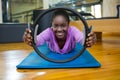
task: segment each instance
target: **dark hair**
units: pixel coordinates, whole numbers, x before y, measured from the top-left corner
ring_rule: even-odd
[[[52,22],[55,17],[60,15],[66,18],[66,20],[69,24],[70,20],[68,14],[68,13],[64,10],[58,9],[60,10],[55,10],[52,17]]]

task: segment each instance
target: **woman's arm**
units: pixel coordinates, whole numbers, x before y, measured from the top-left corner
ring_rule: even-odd
[[[38,35],[37,36],[37,44],[35,45],[39,46],[43,44],[47,41],[49,41],[50,37],[50,28],[47,28],[47,29],[43,31]]]
[[[44,44],[44,42],[48,41],[50,37],[49,34],[50,36],[50,28],[48,28],[42,32],[38,35],[37,36],[37,41],[36,45],[39,46],[43,44]],[[24,42],[31,46],[32,46],[32,41],[33,37],[31,35],[31,30],[27,28],[23,36],[23,38]]]
[[[73,28],[72,32],[75,37],[76,42],[78,42],[82,44],[84,40],[84,35],[81,31],[74,27]],[[94,46],[94,44],[96,41],[96,36],[94,32],[90,32],[88,35],[87,42],[86,41],[87,47],[91,47],[93,44]]]
[[[74,37],[76,42],[81,43],[79,44],[83,44],[84,39],[84,35],[80,30],[75,27],[70,27],[72,28],[72,32],[71,33]]]

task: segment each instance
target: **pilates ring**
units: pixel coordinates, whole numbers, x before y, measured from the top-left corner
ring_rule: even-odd
[[[77,58],[84,52],[86,48],[86,43],[85,45],[86,41],[86,38],[89,36],[87,36],[90,31],[90,30],[87,23],[83,17],[76,11],[72,9],[64,7],[56,7],[58,8],[54,8],[48,9],[39,15],[38,16],[34,23],[33,22],[32,29],[30,28],[32,31],[31,36],[32,34],[33,40],[32,46],[38,55],[44,59],[51,62],[58,63],[62,63],[69,62]],[[58,10],[59,9],[60,9],[72,12],[74,14],[79,17],[83,24],[84,24],[84,27],[85,31],[84,29],[85,33],[85,37],[83,47],[79,52],[79,53],[72,57],[68,59],[61,60],[57,60],[51,59],[46,56],[40,52],[36,45],[36,39],[35,41],[36,33],[38,28],[38,24],[37,24],[40,19],[46,14],[52,11]]]

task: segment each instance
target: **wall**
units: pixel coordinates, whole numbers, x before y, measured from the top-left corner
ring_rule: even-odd
[[[103,0],[102,8],[103,12],[102,10],[103,14],[102,12],[103,17],[112,17],[110,16],[115,17],[117,16],[117,10],[116,6],[119,5],[120,5],[120,0]]]
[[[2,23],[2,5],[1,0],[0,1],[0,23]]]
[[[43,0],[43,9],[48,9],[49,7],[49,0]]]
[[[31,10],[38,8],[43,7],[43,3],[42,5],[41,0],[40,2],[30,3],[12,3],[12,4],[11,8],[12,7],[11,11],[12,9],[12,14],[18,13],[26,11]],[[38,6],[38,4],[39,4],[39,5]],[[38,1],[39,1],[39,0],[38,0]]]
[[[27,1],[25,2],[20,1],[20,2],[15,1],[17,2],[12,2],[11,4],[11,8],[12,18],[13,22],[17,21],[21,23],[24,23],[31,22],[32,16],[31,16],[33,11],[31,10],[38,9],[42,9],[43,8],[43,4],[42,0],[36,0],[32,2]],[[20,13],[17,15],[15,14]],[[29,11],[31,12],[26,12]]]

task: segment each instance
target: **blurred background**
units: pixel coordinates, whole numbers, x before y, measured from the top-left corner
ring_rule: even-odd
[[[34,12],[36,10],[44,10],[50,8],[62,6],[63,8],[63,6],[71,8],[77,11],[86,19],[94,19],[110,17],[117,17],[117,5],[119,5],[120,4],[120,0],[0,0],[1,1],[1,5],[0,5],[1,7],[0,12],[1,16],[0,23],[28,23],[28,22],[32,23],[33,21],[34,15],[35,17]]]

